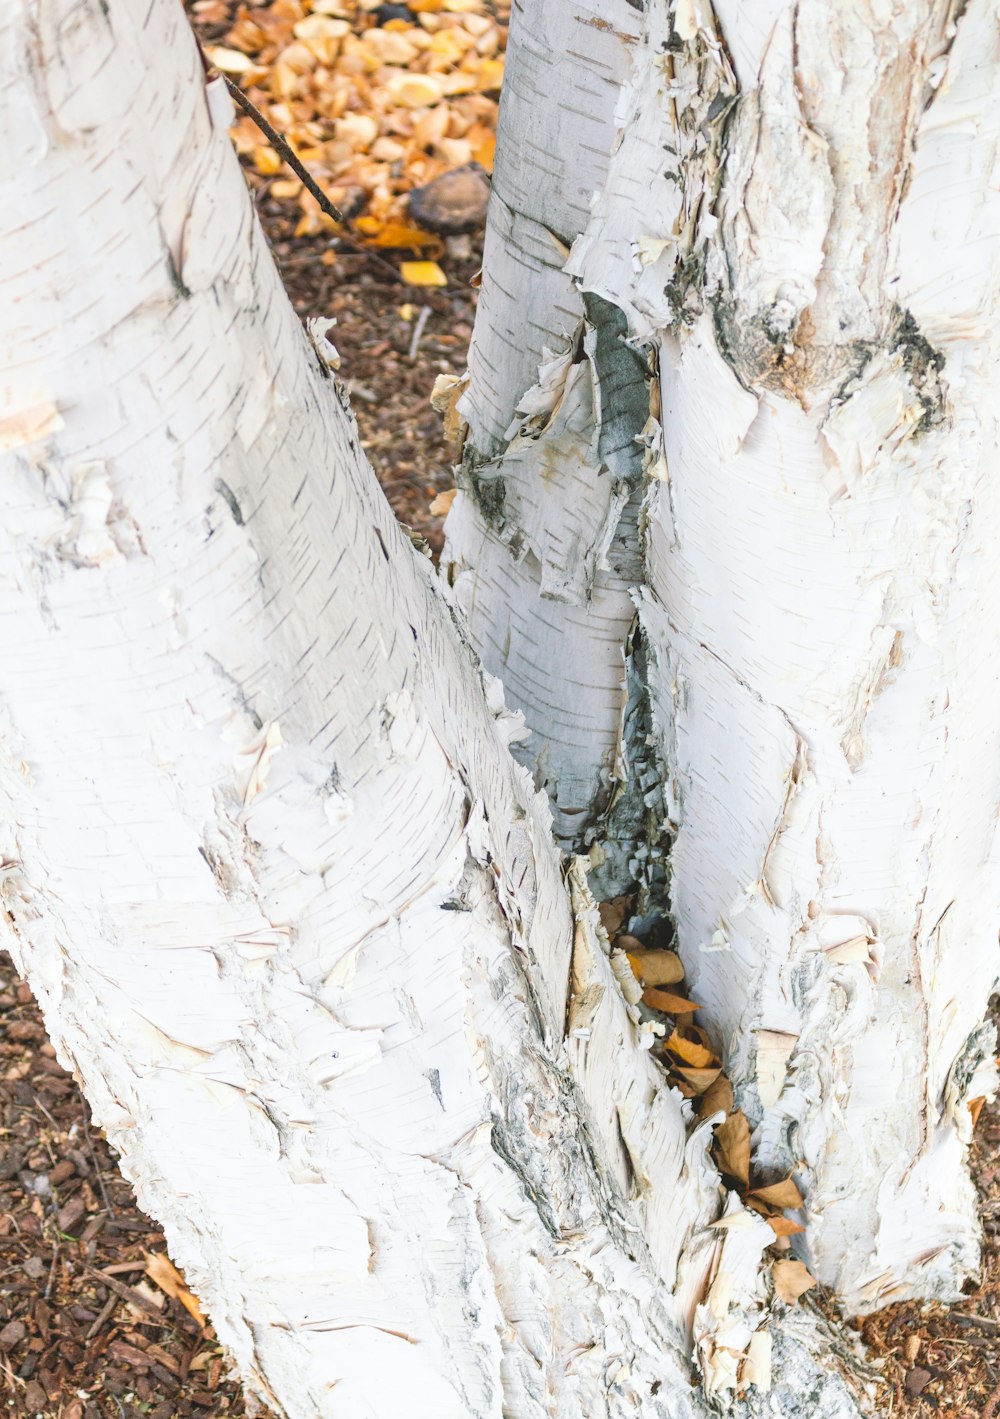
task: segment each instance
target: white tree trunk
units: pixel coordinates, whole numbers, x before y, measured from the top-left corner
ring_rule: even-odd
[[[998,171],[1000,25],[995,4],[720,0],[717,23],[706,0],[653,1],[625,40],[632,66],[617,101],[617,139],[567,268],[581,290],[626,317],[632,346],[656,349],[663,433],[649,428],[639,599],[657,746],[670,794],[672,906],[689,975],[753,1121],[758,1165],[772,1176],[794,1169],[808,1194],[806,1256],[852,1310],[911,1295],[951,1297],[977,1262],[979,1233],[965,1160],[974,1100],[995,1090],[994,1031],[982,1019],[998,975],[1000,744],[992,700],[1000,666],[1000,590],[992,570],[1000,516],[992,469],[997,457]],[[514,563],[498,574],[497,537],[477,548],[461,498],[448,525],[463,603],[484,661],[503,675],[540,612],[563,635],[565,607],[550,608],[544,552],[590,517],[593,539],[576,554],[577,568],[600,553],[605,526],[592,514],[615,480],[588,422],[589,456],[551,468],[550,448],[562,449],[564,407],[498,458],[497,431],[469,395],[468,481],[486,452],[517,498],[502,537],[535,575],[513,630],[497,631]],[[575,761],[581,784],[607,756],[619,724],[612,712],[616,633],[620,685],[628,622],[622,600],[610,626],[594,580],[571,677],[550,674],[552,638],[537,657],[536,683],[514,676],[536,763]],[[607,675],[600,723],[579,743],[559,731],[584,701],[578,666]],[[547,364],[522,376],[529,409],[555,378]],[[549,107],[571,106],[571,75],[548,84]],[[506,342],[528,350],[533,304]],[[636,758],[627,723],[616,752],[619,767]],[[478,325],[473,355],[493,337]],[[631,786],[647,789],[640,759]]]
[[[320,326],[308,345],[279,285],[225,133],[226,105],[204,79],[180,6],[159,0],[141,14],[123,0],[28,0],[5,7],[0,55],[8,165],[0,175],[3,255],[0,523],[0,787],[6,802],[0,849],[7,943],[38,994],[61,1059],[76,1072],[144,1207],[157,1219],[251,1388],[289,1416],[562,1419],[695,1416],[750,1385],[740,1413],[851,1416],[855,1405],[812,1320],[772,1304],[759,1260],[770,1229],[723,1194],[687,1105],[664,1085],[635,1010],[627,1005],[579,864],[563,879],[545,804],[507,752],[516,723],[466,645],[439,587],[394,522],[365,462]],[[690,1385],[686,1364],[695,1347],[711,1400]],[[726,1206],[728,1226],[705,1227]]]

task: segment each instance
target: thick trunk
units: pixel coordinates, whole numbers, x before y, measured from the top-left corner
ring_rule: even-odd
[[[972,0],[957,23],[948,5],[835,7],[803,0],[736,46],[744,90],[723,138],[727,156],[717,232],[703,255],[715,289],[695,325],[660,345],[667,481],[649,511],[649,588],[642,619],[657,665],[652,688],[676,805],[672,898],[683,954],[757,1126],[757,1161],[780,1174],[794,1167],[807,1187],[808,1259],[853,1310],[909,1295],[951,1297],[977,1262],[979,1232],[965,1158],[974,1100],[995,1089],[995,1032],[982,1019],[998,975],[1000,743],[993,703],[1000,657],[1000,586],[992,568],[1000,521],[996,483],[998,350],[997,168],[1000,32],[995,5]],[[723,31],[743,6],[718,5]]]
[[[959,4],[718,3],[683,0],[647,5],[616,107],[617,129],[589,222],[567,263],[583,299],[657,357],[660,422],[645,429],[647,494],[626,578],[644,579],[637,637],[621,595],[609,620],[599,575],[570,608],[581,634],[571,643],[545,558],[575,535],[577,569],[598,563],[606,526],[592,512],[613,497],[615,468],[600,455],[601,402],[580,418],[589,451],[563,460],[565,402],[498,457],[478,404],[465,398],[472,429],[464,474],[475,492],[482,451],[495,458],[487,475],[509,491],[478,514],[458,500],[451,535],[474,640],[490,667],[505,675],[539,617],[565,637],[593,687],[597,666],[607,693],[579,742],[558,729],[586,701],[577,675],[560,679],[538,655],[535,684],[515,675],[514,698],[534,734],[529,749],[559,807],[563,780],[544,766],[568,762],[597,833],[603,772],[612,758],[654,815],[660,806],[641,754],[649,722],[615,711],[626,653],[641,645],[658,752],[668,786],[673,911],[688,972],[754,1122],[757,1163],[769,1175],[795,1170],[808,1191],[806,1256],[853,1309],[912,1294],[950,1297],[977,1261],[978,1231],[964,1157],[976,1099],[995,1089],[994,1033],[982,1018],[998,973],[1000,745],[991,698],[1000,664],[1000,593],[991,569],[1000,516],[995,489],[998,275],[998,20],[990,0]],[[611,859],[639,878],[660,849],[659,828],[631,816]],[[513,578],[526,589],[512,627],[496,612]],[[552,83],[537,113],[569,101]],[[548,388],[554,371],[544,365],[523,380]],[[591,542],[577,535],[589,514]]]
[[[60,1057],[76,1071],[143,1204],[159,1221],[250,1386],[292,1417],[377,1415],[680,1419],[708,1412],[685,1367],[695,1341],[709,1390],[721,1396],[755,1381],[744,1411],[805,1416],[818,1394],[830,1416],[855,1412],[844,1383],[813,1360],[818,1333],[807,1317],[783,1326],[758,1264],[769,1229],[751,1213],[707,1231],[723,1200],[701,1128],[649,1058],[649,1034],[624,998],[578,864],[564,883],[544,804],[506,749],[515,723],[464,642],[439,588],[392,519],[362,456],[320,329],[305,341],[264,246],[225,132],[225,103],[207,89],[180,7],[160,0],[140,20],[125,0],[7,6],[1,74],[16,158],[1,178],[5,275],[0,542],[2,885],[7,942],[39,995]],[[766,1395],[771,1343],[783,1366],[779,1383]]]

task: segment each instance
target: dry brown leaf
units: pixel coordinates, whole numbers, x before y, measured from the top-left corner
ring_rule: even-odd
[[[720,1077],[721,1071],[720,1067],[701,1069],[677,1066],[673,1072],[682,1078],[692,1089],[695,1095],[702,1095]]]
[[[715,1157],[721,1172],[745,1188],[749,1182],[750,1154],[750,1131],[748,1122],[742,1111],[737,1109],[720,1125],[715,1128]]]
[[[599,903],[598,910],[602,925],[609,939],[615,939],[623,923],[631,910],[632,898],[624,895],[608,901]]]
[[[773,1184],[753,1189],[747,1196],[746,1203],[759,1202],[766,1206],[780,1210],[800,1208],[803,1204],[803,1197],[790,1175],[785,1179]]]
[[[793,1259],[783,1259],[774,1262],[772,1266],[772,1275],[776,1296],[788,1305],[794,1305],[805,1292],[817,1284],[815,1279],[801,1261]]]
[[[179,1301],[200,1326],[205,1326],[205,1317],[196,1298],[186,1285],[182,1276],[165,1253],[144,1253],[146,1274],[167,1295]]]
[[[732,1085],[726,1076],[720,1073],[718,1078],[709,1087],[699,1100],[698,1107],[699,1115],[703,1118],[720,1111],[728,1115],[733,1111],[734,1098]]]
[[[651,987],[647,987],[643,992],[642,1000],[649,1008],[673,1015],[691,1014],[701,1008],[698,1003],[674,992],[664,990]]]
[[[658,986],[675,984],[684,978],[684,969],[679,957],[672,950],[650,950],[640,947],[634,950],[620,941],[617,943],[628,951],[631,966],[637,979],[646,986]]]
[[[985,1096],[978,1096],[967,1101],[967,1106],[971,1114],[973,1130],[976,1126],[981,1112],[986,1101]]]

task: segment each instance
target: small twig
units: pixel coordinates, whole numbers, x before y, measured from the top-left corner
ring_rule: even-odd
[[[414,363],[419,349],[421,338],[431,313],[431,307],[424,305],[421,310],[414,329],[408,352],[408,359],[410,363]]]
[[[337,234],[338,240],[342,241],[386,272],[398,283],[402,281],[401,273],[390,263],[362,243],[348,235],[349,221],[330,200],[311,176],[286,140],[268,121],[230,77],[209,67],[206,72],[211,73],[219,72],[234,100],[266,137],[281,157],[295,173],[320,206],[321,210],[345,230]],[[203,51],[204,63],[208,63]]]
[[[52,1245],[53,1249],[52,1261],[46,1286],[43,1295],[43,1300],[48,1301],[51,1295],[53,1289],[59,1252],[58,1243],[54,1241]]]
[[[330,200],[308,172],[287,141],[268,121],[231,78],[223,72],[222,77],[232,98],[264,134],[276,151],[295,173],[318,203],[323,211],[339,225],[347,226],[346,218]]]
[[[92,1269],[89,1272],[90,1277],[99,1283],[107,1287],[118,1297],[148,1314],[162,1327],[168,1326],[170,1322],[166,1318],[161,1310],[140,1293],[109,1276],[104,1272]]]
[[[77,1086],[84,1109],[84,1136],[88,1151],[94,1168],[102,1198],[109,1217],[115,1220],[116,1214],[105,1186],[101,1169],[90,1137],[89,1108],[78,1084]]]
[[[118,1295],[112,1294],[92,1324],[85,1337],[86,1342],[91,1341],[100,1331],[120,1302]]]

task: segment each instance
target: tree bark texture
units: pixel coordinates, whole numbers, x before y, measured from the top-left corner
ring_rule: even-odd
[[[451,603],[393,518],[363,457],[321,320],[304,337],[267,252],[227,136],[225,96],[205,79],[180,6],[160,0],[140,12],[125,0],[28,0],[5,7],[0,55],[4,131],[12,136],[0,196],[6,298],[1,311],[0,707],[0,881],[6,942],[39,996],[61,1061],[75,1070],[144,1207],[157,1219],[250,1388],[288,1416],[435,1416],[687,1419],[731,1403],[739,1414],[853,1416],[856,1404],[814,1319],[774,1302],[760,1258],[770,1230],[721,1189],[701,1127],[650,1058],[651,1033],[625,995],[580,862],[564,877],[545,800],[507,751],[519,724],[472,652]],[[692,1354],[705,1384],[691,1388]]]
[[[719,0],[679,0],[607,19],[629,56],[602,178],[565,266],[581,295],[573,331],[562,289],[524,312],[505,344],[532,349],[527,328],[551,330],[557,341],[504,406],[523,410],[502,441],[476,389],[494,360],[495,334],[477,325],[464,410],[470,424],[460,497],[451,516],[452,574],[485,665],[506,679],[532,733],[529,763],[565,814],[564,783],[573,782],[572,809],[600,840],[590,855],[611,884],[637,880],[656,906],[665,838],[671,837],[669,898],[688,975],[754,1125],[757,1165],[773,1176],[794,1170],[806,1193],[804,1256],[851,1310],[909,1296],[953,1297],[978,1260],[979,1232],[965,1158],[976,1101],[996,1090],[995,1033],[983,1016],[998,975],[1000,746],[994,704],[1000,661],[996,393],[1000,231],[1000,17],[994,4]],[[624,368],[623,347],[634,356],[633,446],[643,457],[622,505],[619,440],[605,437],[602,368]],[[502,170],[489,240],[502,244],[512,199]],[[504,121],[530,127],[532,106],[513,82]],[[549,109],[571,106],[576,80],[547,86]],[[558,732],[584,703],[594,710],[578,739]],[[511,580],[523,588],[516,623],[499,612]],[[486,263],[483,310],[495,311],[504,295]],[[571,674],[551,674],[559,640],[572,645]],[[512,47],[512,74],[535,60],[528,44]],[[638,390],[641,360],[650,372],[644,424]],[[549,468],[572,432],[575,455]],[[622,535],[630,549],[627,567],[611,552]],[[517,669],[534,656],[535,680]]]

